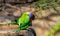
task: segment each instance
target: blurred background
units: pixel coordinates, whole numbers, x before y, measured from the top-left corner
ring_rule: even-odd
[[[36,36],[46,36],[46,33],[49,32],[52,27],[53,26],[58,22],[60,22],[60,0],[0,0],[0,25],[1,23],[0,28],[0,36],[31,36],[31,34],[29,35],[28,31],[24,30],[26,31],[22,31],[18,33],[14,33],[12,32],[10,30],[14,30],[17,29],[18,25],[8,25],[9,22],[12,22],[19,18],[23,12],[24,13],[26,11],[31,12],[35,15],[35,19],[32,23],[32,27],[30,28],[33,28],[35,30]],[[22,33],[24,35],[19,35]],[[58,35],[56,34],[58,36],[60,36],[58,32]],[[11,32],[7,32],[8,31],[9,31]],[[4,30],[5,30],[5,31],[4,32]]]

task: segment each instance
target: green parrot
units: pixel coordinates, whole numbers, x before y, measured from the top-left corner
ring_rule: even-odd
[[[18,31],[27,29],[29,26],[32,26],[32,21],[34,16],[33,15],[31,12],[24,12],[20,18],[15,22],[9,23],[12,24],[18,24],[19,26],[20,27],[16,30]]]

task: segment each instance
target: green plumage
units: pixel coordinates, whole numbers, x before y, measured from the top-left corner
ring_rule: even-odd
[[[30,18],[28,14],[29,13],[23,13],[23,15],[18,19],[17,23],[19,26],[18,30],[16,31],[22,30],[24,30],[33,24],[30,22]]]
[[[25,13],[18,19],[17,23],[20,25],[24,24],[24,25],[28,23],[30,21],[30,17]]]
[[[27,13],[23,13],[23,15],[18,19],[17,24],[19,25],[19,29],[18,27],[17,31],[24,30],[30,26],[32,25],[30,21],[30,18]]]
[[[30,22],[30,18],[27,12],[26,12],[24,13],[23,13],[21,17],[16,21],[18,22],[12,22],[12,24],[18,24],[19,25],[19,29],[18,27],[17,31],[24,30],[33,24]]]

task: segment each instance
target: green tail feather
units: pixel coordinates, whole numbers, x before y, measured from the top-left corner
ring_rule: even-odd
[[[12,23],[7,23],[10,24],[18,24],[15,22],[10,22]]]

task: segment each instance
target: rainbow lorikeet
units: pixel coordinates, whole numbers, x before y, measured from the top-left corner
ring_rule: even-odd
[[[30,12],[24,12],[20,18],[15,22],[10,23],[13,24],[18,24],[19,26],[18,30],[16,31],[23,30],[24,30],[30,26],[32,26],[32,21],[34,17],[34,15]]]

